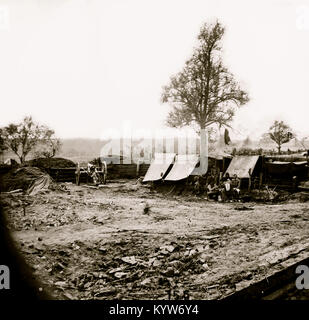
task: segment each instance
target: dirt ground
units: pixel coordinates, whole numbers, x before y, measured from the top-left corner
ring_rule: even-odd
[[[308,255],[309,251],[309,202],[302,203],[296,200],[291,200],[281,204],[233,203],[218,203],[191,196],[177,196],[156,191],[133,180],[112,181],[98,189],[83,185],[65,184],[66,190],[53,191],[48,190],[34,196],[24,196],[19,193],[0,195],[5,207],[10,229],[18,247],[33,270],[35,276],[41,281],[43,290],[47,290],[57,299],[202,299],[220,299],[252,283],[263,279]]]

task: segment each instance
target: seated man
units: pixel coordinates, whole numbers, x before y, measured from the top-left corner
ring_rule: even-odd
[[[200,195],[203,191],[202,185],[200,180],[202,179],[199,176],[195,176],[194,179],[194,191],[196,195]]]
[[[233,197],[238,200],[239,199],[240,191],[240,187],[241,181],[238,177],[236,173],[235,175],[234,173],[233,178],[231,182],[231,184],[233,195]]]
[[[231,185],[231,181],[230,177],[228,173],[226,173],[225,177],[222,179],[221,194],[222,201],[224,202],[231,199],[233,194],[232,186]]]
[[[219,193],[219,189],[217,185],[216,185],[213,180],[209,185],[208,183],[207,190],[207,198],[210,199],[218,200]]]
[[[208,175],[206,179],[206,187],[211,184],[215,182],[214,180],[214,176],[212,173]]]

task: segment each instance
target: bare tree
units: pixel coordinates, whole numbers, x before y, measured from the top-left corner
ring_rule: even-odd
[[[308,135],[307,137],[303,137],[300,142],[300,143],[304,150],[307,150],[306,143],[306,141],[309,137]]]
[[[273,125],[270,128],[268,133],[271,139],[277,144],[278,152],[280,155],[281,153],[281,146],[286,143],[290,141],[294,136],[290,127],[282,121],[275,121]]]
[[[3,133],[3,131],[0,127],[0,160],[3,161],[2,157],[4,153],[5,150],[7,150],[7,147],[4,140]]]
[[[171,77],[169,85],[163,87],[163,91],[161,99],[163,103],[167,103],[173,107],[168,116],[167,124],[172,127],[181,127],[187,125],[197,125],[197,132],[215,123],[220,126],[228,126],[234,116],[235,108],[241,106],[249,101],[248,94],[240,88],[239,84],[234,80],[234,77],[223,64],[221,56],[221,41],[224,34],[224,27],[218,22],[215,23],[203,25],[198,36],[198,46],[194,49],[192,57],[186,61],[185,65],[182,71]]]
[[[2,129],[4,143],[6,147],[14,152],[18,157],[21,163],[24,163],[26,158],[30,151],[34,151],[37,146],[41,143],[46,143],[46,141],[50,141],[54,135],[54,131],[45,126],[39,125],[33,121],[32,117],[25,117],[21,123],[17,124],[10,124]]]
[[[4,134],[3,131],[4,130],[0,128],[0,155],[1,153],[2,155],[3,151],[7,150],[7,146],[6,146],[3,134]]]
[[[38,144],[37,150],[36,152],[36,156],[39,157],[41,156],[49,159],[53,158],[59,151],[61,147],[61,144],[60,139],[54,137],[54,131],[50,129],[47,129],[45,133],[44,137]]]

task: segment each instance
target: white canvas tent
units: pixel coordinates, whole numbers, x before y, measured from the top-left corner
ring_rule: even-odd
[[[194,170],[196,166],[199,161],[199,156],[195,154],[191,154],[187,155],[177,155],[176,160],[170,172],[169,172],[164,180],[169,181],[176,181],[181,180],[186,178],[193,173]]]
[[[174,162],[176,154],[174,153],[155,153],[154,159],[151,163],[145,176],[143,180],[143,182],[153,181],[157,181],[163,179],[166,174],[166,173],[170,167]]]

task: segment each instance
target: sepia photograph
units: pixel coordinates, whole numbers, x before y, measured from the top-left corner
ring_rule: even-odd
[[[13,300],[97,300],[110,303],[105,315],[142,318],[166,315],[196,317],[204,313],[202,301],[236,302],[274,300],[278,301],[309,300],[309,111],[308,107],[309,41],[309,2],[305,0],[232,0],[101,0],[0,0],[0,7],[0,247],[0,295]],[[153,302],[147,308],[141,301]]]

